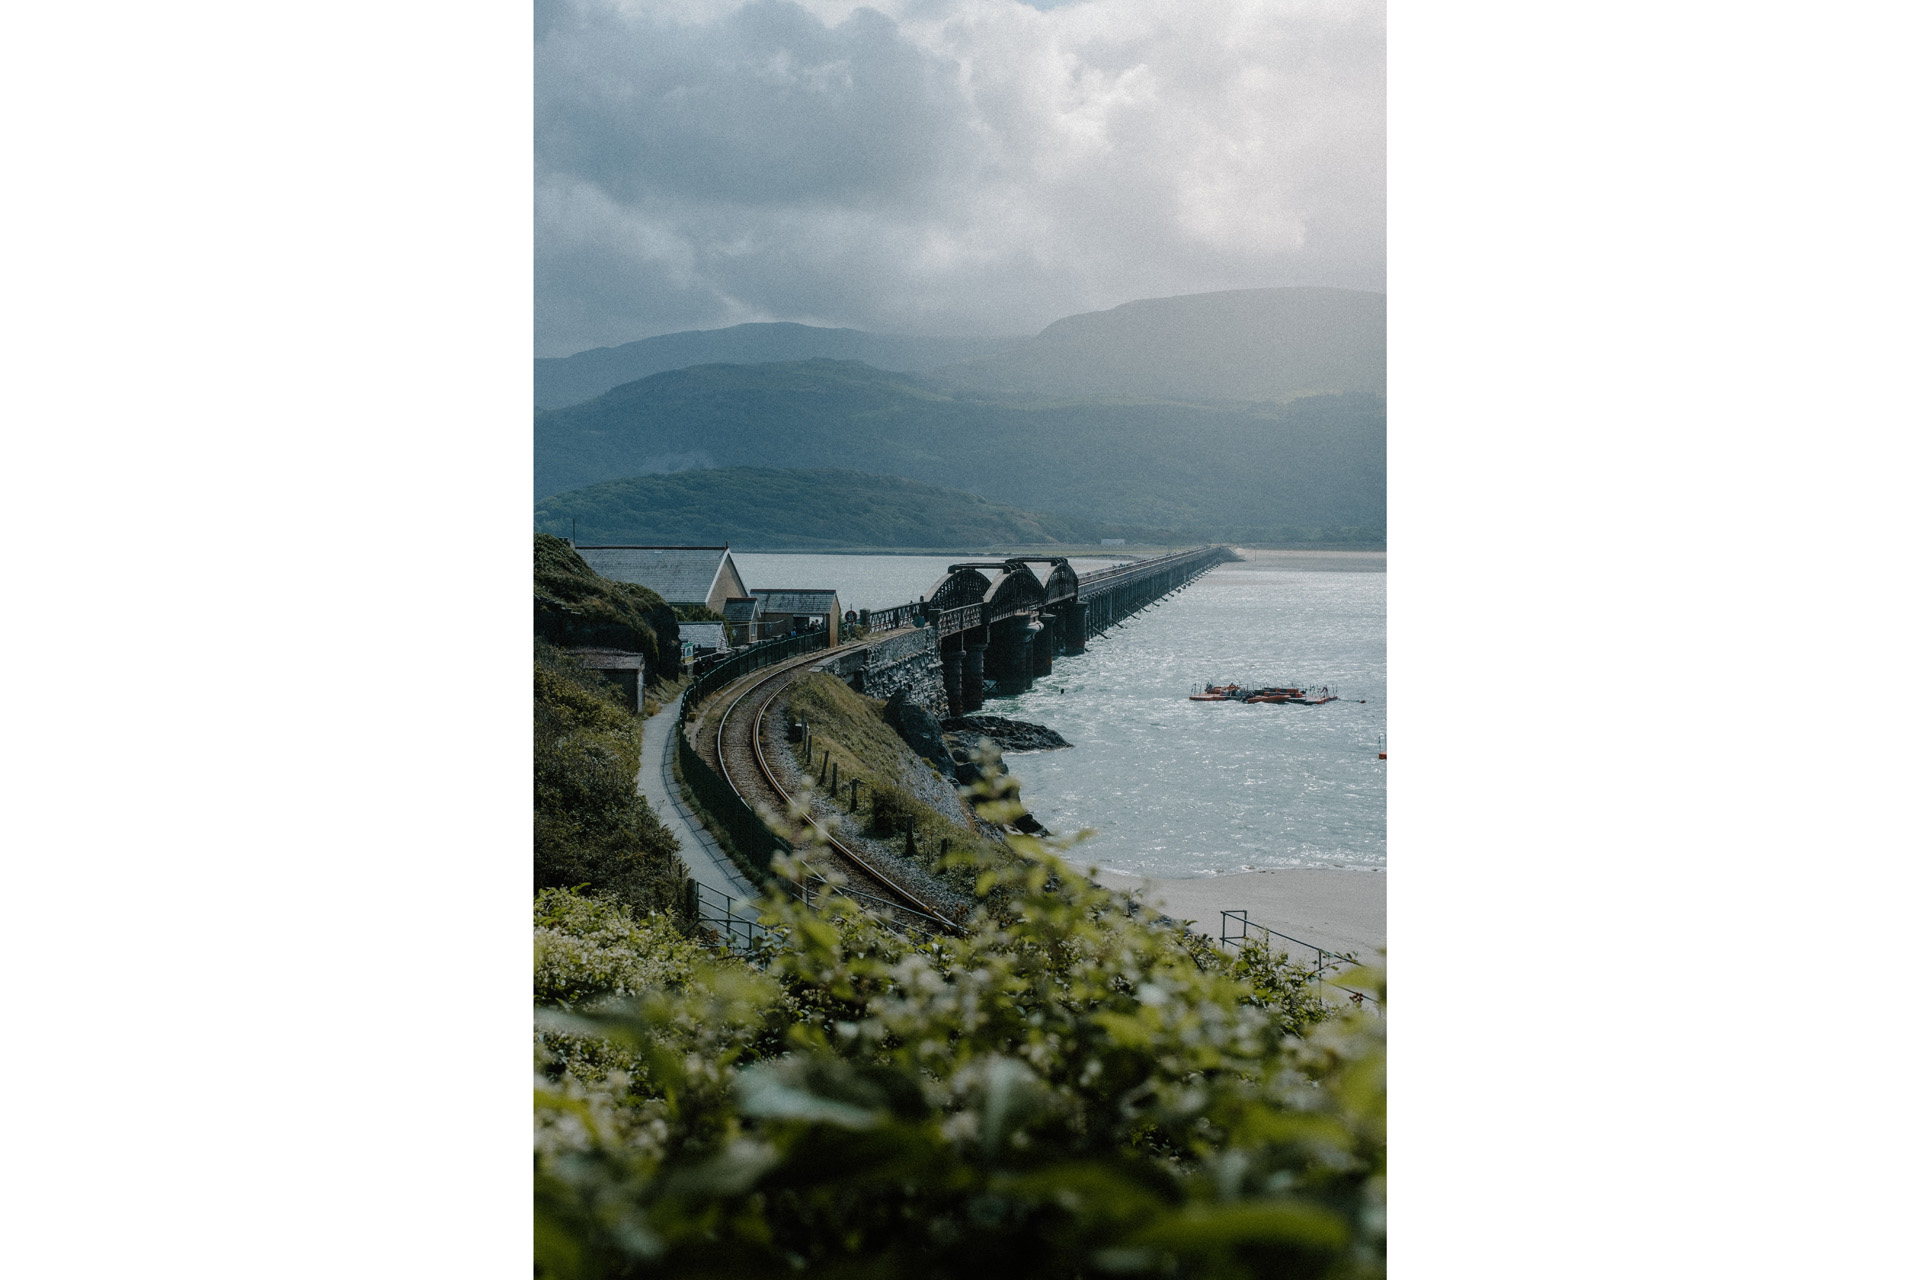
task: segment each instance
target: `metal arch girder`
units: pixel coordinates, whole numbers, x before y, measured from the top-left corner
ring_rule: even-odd
[[[961,564],[948,567],[948,572],[923,599],[928,609],[945,611],[980,602],[992,586],[989,580],[975,565]]]
[[[1047,601],[1047,590],[1024,564],[1010,561],[1001,576],[993,582],[982,602],[989,622],[996,622],[1022,612],[1038,611]]]

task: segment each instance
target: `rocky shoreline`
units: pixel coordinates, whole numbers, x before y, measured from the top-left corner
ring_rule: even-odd
[[[939,723],[944,737],[950,746],[964,757],[969,756],[983,739],[991,739],[1003,753],[1045,751],[1069,748],[1073,745],[1057,732],[1043,725],[984,715],[968,715],[943,719]]]

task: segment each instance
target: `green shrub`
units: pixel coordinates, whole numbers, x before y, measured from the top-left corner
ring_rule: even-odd
[[[676,842],[636,790],[642,723],[621,701],[617,691],[561,651],[536,640],[534,668],[534,882],[536,888],[588,886],[642,911],[684,911],[685,877]]]
[[[1307,971],[1265,953],[1236,962],[1193,935],[1130,916],[1125,902],[1077,875],[1047,842],[1014,836],[1018,865],[982,871],[978,892],[1004,894],[1011,911],[979,914],[968,937],[915,941],[887,932],[830,893],[814,908],[782,898],[763,917],[787,942],[759,958],[766,972],[724,959],[592,1010],[543,1012],[549,1031],[600,1039],[636,1064],[632,1073],[589,1080],[560,1066],[536,1095],[536,1260],[542,1276],[821,1274],[945,1280],[1126,1274],[1369,1278],[1384,1276],[1384,1016],[1362,1011],[1333,1014],[1312,997]],[[1019,816],[1004,779],[990,766],[979,800],[991,822]],[[610,991],[624,969],[581,962]]]
[[[882,783],[873,785],[869,818],[872,832],[879,836],[888,836],[910,829],[913,824],[916,807],[902,788]]]

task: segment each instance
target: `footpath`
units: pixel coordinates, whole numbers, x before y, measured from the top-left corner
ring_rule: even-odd
[[[683,695],[662,706],[654,716],[644,722],[640,772],[636,783],[655,813],[680,844],[680,855],[692,878],[707,890],[731,896],[738,903],[751,902],[758,892],[687,809],[672,773],[672,760],[668,749],[679,717]]]

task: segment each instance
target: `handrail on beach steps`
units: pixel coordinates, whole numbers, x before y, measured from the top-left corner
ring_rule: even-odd
[[[1222,910],[1222,927],[1220,941],[1225,945],[1241,946],[1251,939],[1248,930],[1258,930],[1264,937],[1260,940],[1270,946],[1273,939],[1280,939],[1315,952],[1315,965],[1310,975],[1324,987],[1327,983],[1326,975],[1342,966],[1358,964],[1357,956],[1351,953],[1336,952],[1249,920],[1247,909]],[[1347,993],[1355,1004],[1363,1004],[1378,1009],[1378,1000],[1373,996],[1336,983],[1335,988]],[[1229,932],[1229,924],[1238,924],[1238,933]]]
[[[699,924],[713,929],[724,945],[733,950],[749,950],[763,939],[775,936],[775,932],[759,922],[756,914],[743,914],[735,907],[748,908],[748,904],[739,902],[730,895],[689,880],[689,895],[692,912]]]

